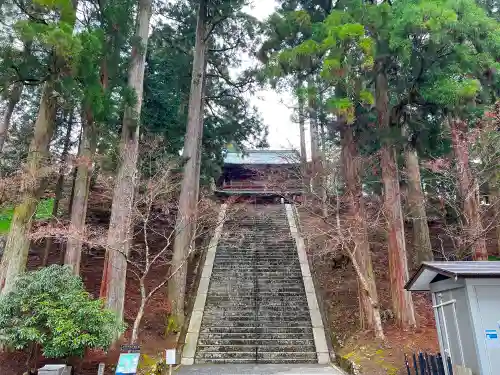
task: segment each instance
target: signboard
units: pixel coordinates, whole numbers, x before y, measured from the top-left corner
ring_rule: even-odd
[[[486,339],[489,340],[497,340],[498,338],[498,334],[496,330],[485,330]]]
[[[116,370],[115,374],[118,375],[132,374],[136,374],[140,358],[140,353],[121,353],[119,359]]]
[[[140,352],[140,346],[138,345],[134,345],[131,344],[127,345],[121,345],[120,348],[120,352]]]
[[[493,329],[489,329],[491,330],[485,330],[485,332],[486,344],[488,348],[492,348],[496,349],[500,348],[500,342],[498,334],[498,331]]]
[[[104,375],[105,365],[104,363],[100,363],[98,368],[98,372],[97,375]]]
[[[171,365],[176,364],[176,349],[166,349],[166,364],[167,364]]]

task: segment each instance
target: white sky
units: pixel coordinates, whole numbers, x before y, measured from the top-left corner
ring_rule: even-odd
[[[271,149],[300,149],[300,144],[299,125],[292,122],[292,109],[294,102],[290,93],[286,92],[282,92],[278,93],[271,89],[267,89],[259,91],[256,96],[251,99],[252,104],[258,108],[264,120],[269,129],[269,135],[268,140]],[[264,20],[275,10],[276,4],[274,0],[254,0],[253,5],[248,9],[248,13],[261,20]],[[306,135],[309,130],[306,127]]]

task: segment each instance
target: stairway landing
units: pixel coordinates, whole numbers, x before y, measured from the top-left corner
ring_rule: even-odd
[[[183,366],[175,374],[184,375],[268,375],[345,375],[344,372],[335,367],[324,365],[316,365],[272,364],[261,364],[257,365],[245,364],[237,364],[235,365],[203,365]]]

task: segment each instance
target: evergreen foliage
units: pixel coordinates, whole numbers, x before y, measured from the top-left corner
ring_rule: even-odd
[[[98,299],[94,299],[85,290],[81,278],[72,274],[69,268],[55,265],[26,273],[18,278],[13,289],[7,294],[0,297],[0,344],[15,349],[24,349],[37,343],[42,349],[43,355],[47,358],[54,358],[78,356],[82,357],[87,349],[96,348],[105,349],[109,347],[113,340],[123,332],[125,327],[111,311],[104,309],[102,301]]]

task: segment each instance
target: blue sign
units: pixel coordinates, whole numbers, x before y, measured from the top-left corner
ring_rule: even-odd
[[[119,359],[116,370],[115,375],[131,375],[136,374],[140,358],[140,353],[121,353]]]
[[[485,330],[486,339],[489,340],[497,340],[498,338],[498,334],[496,330]]]

